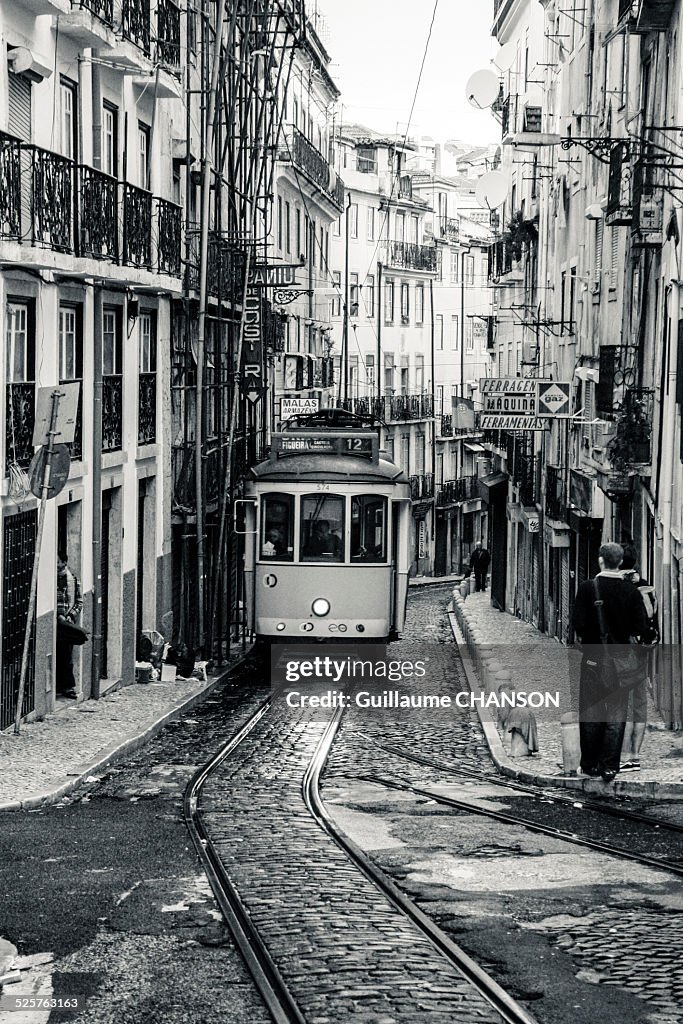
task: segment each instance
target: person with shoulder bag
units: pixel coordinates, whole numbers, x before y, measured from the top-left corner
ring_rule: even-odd
[[[581,642],[582,652],[579,705],[580,715],[581,769],[584,775],[594,777],[601,776],[606,783],[613,781],[620,769],[620,756],[626,724],[629,691],[642,683],[646,669],[640,648],[635,641],[647,627],[643,605],[636,587],[621,576],[620,568],[624,553],[620,544],[608,543],[600,548],[599,559],[600,570],[596,577],[581,584],[577,592],[574,611],[574,629]]]
[[[57,622],[56,653],[56,696],[71,699],[77,699],[73,669],[73,646],[83,644],[87,638],[87,633],[80,627],[79,622],[82,610],[82,596],[79,580],[68,566],[66,552],[59,552],[57,560],[57,598],[56,602]]]
[[[644,740],[647,722],[648,688],[654,669],[654,650],[660,639],[658,615],[658,601],[655,588],[642,577],[637,567],[637,553],[633,545],[627,544],[624,548],[624,556],[620,569],[623,578],[635,586],[642,602],[647,624],[645,631],[636,638],[641,648],[644,665],[644,672],[638,684],[630,690],[625,731],[622,748],[620,772],[640,772],[640,751]]]

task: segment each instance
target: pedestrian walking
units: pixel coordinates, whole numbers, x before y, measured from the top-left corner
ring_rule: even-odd
[[[471,555],[470,562],[470,569],[475,578],[475,592],[484,591],[486,588],[488,567],[490,563],[490,555],[487,549],[483,545],[481,541],[478,541]]]
[[[73,669],[73,633],[72,626],[78,626],[82,609],[82,598],[79,580],[68,565],[66,552],[59,552],[57,562],[57,608],[56,673],[56,695],[69,699],[77,699]]]
[[[641,576],[637,567],[637,551],[632,545],[624,545],[624,557],[620,568],[623,578],[635,586],[641,599],[647,623],[646,631],[637,637],[638,642],[644,649],[644,668],[642,681],[630,690],[628,703],[626,725],[622,746],[620,772],[635,772],[640,770],[640,754],[646,730],[647,718],[648,689],[652,675],[653,657],[652,653],[660,638],[658,616],[658,602],[655,589]]]
[[[620,768],[620,757],[627,717],[628,691],[615,667],[614,658],[623,654],[629,644],[646,629],[646,620],[641,599],[635,586],[623,578],[620,569],[624,554],[623,548],[614,542],[601,546],[599,553],[599,572],[595,578],[581,584],[577,591],[574,613],[574,630],[580,640],[583,654],[581,668],[579,705],[580,719],[581,771],[587,776],[601,776],[605,782],[612,782]],[[609,646],[619,645],[612,654]]]

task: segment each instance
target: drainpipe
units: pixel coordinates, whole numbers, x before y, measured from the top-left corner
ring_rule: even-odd
[[[661,451],[661,490],[658,496],[659,514],[662,531],[662,582],[660,591],[662,598],[662,641],[671,642],[674,634],[671,621],[674,581],[671,574],[672,554],[672,539],[671,535],[673,488],[675,408],[671,397],[675,396],[676,386],[678,343],[678,325],[680,314],[680,282],[676,280],[671,282],[671,299],[669,304],[668,351],[665,355],[666,361],[663,371],[666,375],[665,405],[660,411],[664,424]]]
[[[465,277],[464,273],[465,263],[465,255],[471,253],[471,245],[467,245],[462,247],[461,254],[461,312],[460,335],[460,397],[465,398],[464,383],[464,365],[465,361],[464,357],[465,335],[464,327],[465,315]]]
[[[429,282],[430,310],[430,343],[431,365],[431,393],[432,405],[431,428],[431,469],[434,503],[432,507],[432,540],[434,556],[432,562],[432,573],[436,574],[436,530],[437,526],[435,469],[436,465],[436,423],[435,400],[435,328],[434,305],[434,280],[430,277]]]
[[[381,339],[382,317],[382,278],[383,264],[378,261],[378,285],[376,297],[377,309],[377,365],[378,369],[377,376],[377,391],[378,405],[382,396],[382,388],[379,369],[381,365],[382,355]]]
[[[102,494],[101,489],[102,427],[102,288],[96,282],[93,287],[93,387],[92,402],[93,430],[92,457],[92,561],[93,587],[91,661],[91,697],[97,700],[100,696],[100,675],[102,632],[102,588],[101,565]],[[93,117],[93,167],[101,170],[101,112],[102,106],[100,65],[94,59],[91,65],[91,78]],[[97,51],[93,51],[93,57],[97,57]]]
[[[348,378],[349,356],[349,242],[350,222],[349,213],[352,197],[349,192],[345,213],[345,253],[344,306],[343,329],[343,392],[344,400],[348,399]],[[380,368],[376,368],[377,373]]]

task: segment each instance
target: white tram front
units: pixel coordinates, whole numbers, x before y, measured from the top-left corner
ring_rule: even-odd
[[[361,429],[327,430],[304,425],[273,435],[270,459],[251,469],[245,492],[245,575],[248,624],[258,639],[385,640],[397,637],[404,625],[409,566],[410,489],[402,470],[379,453],[377,432]]]

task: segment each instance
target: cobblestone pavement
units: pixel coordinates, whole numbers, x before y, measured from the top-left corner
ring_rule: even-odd
[[[143,735],[157,723],[206,691],[213,684],[194,679],[162,683],[134,684],[112,692],[100,699],[79,703],[60,701],[58,710],[45,716],[44,720],[22,724],[19,737],[11,731],[0,733],[0,804],[21,803],[62,786],[81,775],[120,745]],[[238,659],[240,652],[236,652],[233,661]]]
[[[534,836],[521,827],[496,823],[475,813],[458,812],[381,784],[398,782],[529,817],[530,797],[495,785],[489,755],[476,713],[468,710],[454,715],[435,711],[363,710],[348,709],[324,777],[323,797],[341,827],[387,871],[480,963],[490,962],[493,976],[518,999],[530,1001],[530,1010],[545,1024],[595,1024],[674,1024],[681,1021],[680,998],[683,988],[683,969],[679,956],[683,927],[678,916],[683,905],[676,880],[663,872],[580,848],[558,839]],[[401,687],[436,694],[468,688],[445,613],[450,591],[411,594],[407,634],[391,651],[399,658],[429,657],[430,671],[424,682]],[[487,769],[483,780],[454,780],[453,776],[405,761],[382,748],[389,744],[449,765]],[[549,823],[574,829],[571,810],[548,804]],[[628,845],[630,824],[604,819],[601,825],[618,833],[615,841]]]
[[[362,874],[315,822],[304,805],[301,790],[302,777],[324,731],[326,722],[320,713],[286,711],[279,703],[209,780],[200,799],[204,825],[241,896],[254,923],[309,1024],[328,1024],[350,1020],[372,1024],[428,1021],[432,1024],[487,1024],[500,1021],[500,1017],[427,940]]]
[[[488,593],[476,593],[467,597],[463,608],[474,614],[483,644],[491,645],[501,664],[511,672],[513,684],[528,689],[559,691],[563,703],[561,711],[545,719],[543,714],[537,714],[539,737],[539,752],[531,758],[527,757],[518,758],[516,763],[540,774],[550,775],[562,773],[562,749],[559,717],[562,712],[577,709],[578,693],[576,682],[570,680],[567,649],[555,640],[542,634],[531,624],[492,608]],[[620,782],[634,782],[683,783],[683,744],[680,737],[666,729],[650,696],[648,703],[648,728],[641,752],[641,772],[619,776]],[[509,757],[509,739],[503,737]]]

